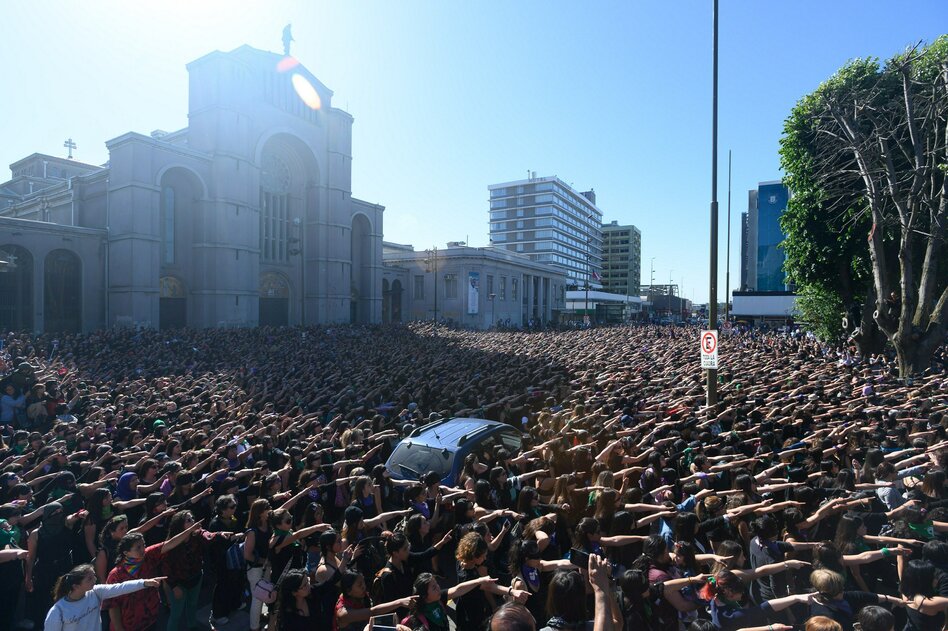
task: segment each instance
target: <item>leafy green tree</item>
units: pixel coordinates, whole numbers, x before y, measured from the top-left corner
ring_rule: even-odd
[[[813,295],[834,296],[849,309],[862,300],[862,341],[866,343],[876,325],[895,348],[902,377],[928,369],[934,350],[945,341],[948,320],[948,257],[944,256],[948,211],[948,36],[942,36],[927,47],[917,46],[881,64],[876,58],[851,61],[797,104],[786,123],[781,146],[781,161],[794,196],[785,218],[788,275]]]

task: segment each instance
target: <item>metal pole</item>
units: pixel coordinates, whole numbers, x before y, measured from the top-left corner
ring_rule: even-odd
[[[710,211],[710,263],[709,286],[709,329],[715,329],[717,320],[717,278],[718,236],[717,168],[718,118],[718,38],[719,0],[714,0],[713,5],[712,84],[712,182]],[[711,406],[717,404],[717,392],[716,387],[717,369],[708,369],[707,374],[707,405]]]
[[[305,315],[306,299],[305,292],[306,288],[305,281],[305,263],[306,259],[305,252],[305,236],[306,216],[305,212],[300,225],[300,260],[301,266],[300,270],[301,286],[301,326],[306,326],[306,319]]]
[[[437,326],[438,320],[438,265],[437,246],[433,247],[434,277],[434,321]]]
[[[592,322],[588,309],[589,297],[590,269],[590,239],[587,235],[586,247],[587,247],[586,257],[587,261],[587,270],[585,288],[585,295],[584,318],[589,317],[590,325]]]
[[[729,286],[730,266],[730,247],[731,225],[731,150],[729,150],[728,157],[728,195],[727,218],[727,235],[726,258],[726,290],[725,313],[725,322],[729,322],[730,299],[731,295]]]

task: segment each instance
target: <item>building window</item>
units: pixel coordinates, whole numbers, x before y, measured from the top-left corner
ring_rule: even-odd
[[[424,300],[425,288],[425,277],[422,275],[415,275],[414,278],[414,300]]]
[[[518,300],[518,289],[519,279],[515,278],[511,278],[511,300]]]
[[[444,293],[446,299],[456,299],[458,296],[458,291],[457,274],[446,274],[444,277]]]
[[[487,294],[489,295],[493,293],[494,293],[494,279],[493,275],[487,275],[486,280],[487,278]]]
[[[162,213],[161,220],[162,242],[162,260],[164,264],[173,264],[175,257],[175,202],[174,189],[170,187],[164,187],[162,194]]]
[[[500,279],[499,296],[500,300],[506,300],[506,296],[507,278],[502,276]]]
[[[290,206],[289,201],[290,173],[285,163],[276,156],[267,154],[263,157],[260,179],[260,251],[263,260],[273,262],[287,262],[289,258],[288,247]]]
[[[261,190],[261,217],[260,240],[261,255],[265,261],[280,262],[288,261],[289,200],[289,196],[285,194],[276,194]]]

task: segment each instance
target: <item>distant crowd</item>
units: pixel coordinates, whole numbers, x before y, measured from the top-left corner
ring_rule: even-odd
[[[892,356],[860,357],[854,348],[826,346],[806,336],[741,329],[720,338],[719,404],[707,409],[695,328],[647,325],[567,330],[473,332],[414,322],[410,325],[157,331],[118,330],[80,335],[0,334],[0,629],[152,631],[224,627],[234,616],[248,616],[253,631],[354,630],[396,626],[401,631],[641,630],[660,631],[851,631],[941,631],[948,608],[948,377],[942,348],[929,371],[909,381],[900,380]],[[384,466],[397,442],[416,429],[452,417],[479,417],[507,423],[522,433],[522,448],[488,443],[465,459],[458,475],[446,481],[431,473],[407,481]],[[197,610],[210,602],[210,620],[197,620]]]

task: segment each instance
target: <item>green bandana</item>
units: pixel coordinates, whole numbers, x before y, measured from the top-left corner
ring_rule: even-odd
[[[439,627],[447,628],[447,623],[446,616],[439,600],[432,603],[427,603],[421,607],[421,611],[422,613],[428,621]]]
[[[907,525],[911,531],[928,539],[932,539],[934,536],[933,522],[924,522],[919,524],[911,523]]]
[[[16,532],[6,519],[0,519],[0,550],[4,549],[9,545],[15,543]]]
[[[293,529],[286,529],[286,530],[278,528],[274,528],[274,533],[279,537],[287,537],[293,534]],[[292,542],[292,547],[300,547],[299,540]]]

